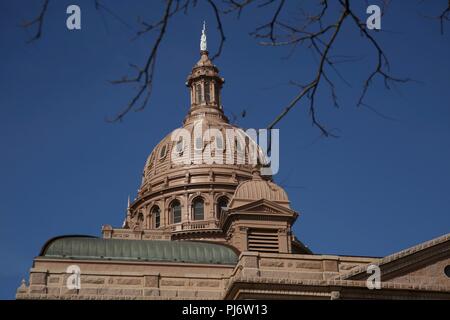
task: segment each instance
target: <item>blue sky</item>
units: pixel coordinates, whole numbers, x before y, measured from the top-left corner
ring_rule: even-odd
[[[137,14],[150,20],[161,16],[160,2],[137,1],[127,2],[111,1],[107,4],[127,22],[126,26],[105,13],[101,15],[95,11],[91,1],[56,1],[50,5],[42,39],[32,44],[25,43],[30,34],[18,26],[21,21],[32,18],[39,11],[39,1],[0,1],[0,111],[0,254],[0,298],[13,298],[22,278],[26,278],[33,259],[47,239],[62,234],[82,234],[99,235],[102,224],[120,225],[124,218],[128,194],[135,195],[147,155],[165,134],[180,125],[189,107],[188,92],[184,84],[186,77],[197,60],[201,24],[204,19],[209,21],[208,42],[212,52],[218,47],[218,36],[211,11],[202,4],[187,15],[180,15],[172,21],[158,57],[154,89],[149,106],[142,112],[129,114],[122,123],[112,124],[105,122],[105,118],[114,115],[128,100],[133,92],[126,86],[113,87],[108,81],[126,75],[128,63],[142,63],[152,44],[152,36],[131,41],[137,26]],[[275,180],[287,190],[293,207],[302,214],[293,229],[297,236],[316,253],[383,256],[450,232],[450,27],[444,36],[440,35],[438,22],[424,17],[439,12],[446,2],[437,0],[420,5],[395,0],[383,19],[384,33],[377,34],[391,61],[392,73],[418,80],[386,91],[377,81],[366,102],[395,120],[387,120],[364,108],[355,107],[363,76],[373,67],[373,56],[357,33],[347,24],[333,53],[360,57],[358,63],[340,66],[351,87],[337,80],[340,109],[332,107],[326,87],[321,89],[317,103],[319,120],[339,134],[340,138],[320,138],[320,132],[312,126],[303,101],[279,125],[281,142],[280,171]],[[226,80],[222,94],[225,111],[229,114],[247,110],[247,117],[237,123],[243,127],[264,128],[298,92],[288,81],[304,81],[314,73],[314,59],[308,51],[300,48],[287,60],[287,48],[262,48],[248,35],[253,28],[267,19],[266,10],[245,12],[239,21],[230,16],[224,19],[227,39],[223,54],[216,62]],[[82,31],[71,32],[65,28],[66,6],[77,3],[82,8]],[[295,10],[286,15],[289,20],[295,18]]]

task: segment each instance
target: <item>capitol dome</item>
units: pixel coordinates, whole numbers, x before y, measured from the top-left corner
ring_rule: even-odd
[[[209,58],[207,50],[201,50],[200,59],[194,66],[186,81],[190,94],[190,106],[182,126],[168,134],[157,144],[148,157],[144,167],[142,181],[136,198],[129,204],[122,231],[116,229],[114,237],[119,238],[131,237],[127,230],[133,230],[139,239],[179,239],[183,240],[200,239],[223,239],[223,233],[219,225],[220,217],[224,209],[228,207],[238,185],[252,179],[253,173],[264,158],[262,150],[256,143],[254,138],[241,129],[231,124],[224,113],[221,101],[221,90],[225,80],[219,76],[219,71]]]
[[[243,130],[229,123],[225,116],[197,115],[193,117],[181,127],[174,130],[163,138],[152,151],[148,157],[144,167],[141,188],[142,194],[158,185],[158,182],[162,182],[164,177],[171,173],[194,169],[217,168],[233,168],[237,171],[242,171],[249,174],[254,170],[256,163],[249,159],[249,143],[255,143]],[[227,147],[229,147],[229,141],[227,141],[227,132],[231,132],[240,137],[248,140],[243,142],[244,146],[242,153],[242,158],[238,161],[238,150],[242,146],[236,142],[233,146],[236,149],[233,155],[232,161],[227,161]],[[215,152],[222,152],[216,156]],[[208,147],[211,147],[210,153]]]

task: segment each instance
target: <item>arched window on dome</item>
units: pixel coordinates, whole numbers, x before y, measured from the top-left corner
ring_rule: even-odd
[[[159,207],[156,206],[152,208],[151,212],[153,219],[154,228],[159,228],[160,226],[160,211]]]
[[[203,137],[197,137],[195,140],[194,150],[197,151],[203,151]]]
[[[172,223],[180,223],[182,220],[181,204],[180,203],[178,200],[176,200],[172,202],[170,206],[172,221]]]
[[[208,104],[210,101],[210,83],[209,81],[205,81],[204,84],[204,98],[206,103]]]
[[[203,100],[202,87],[200,83],[199,83],[195,85],[195,89],[196,103],[199,104],[202,102],[203,102]]]
[[[224,147],[222,132],[221,134],[220,130],[216,136],[215,135],[216,149],[219,151],[223,151]]]
[[[155,152],[152,152],[149,159],[148,158],[147,169],[150,170],[153,168],[154,164],[155,156]]]
[[[178,141],[176,143],[176,151],[180,156],[183,152],[184,148],[184,142],[183,137],[180,136],[178,139]]]
[[[193,220],[203,220],[204,218],[204,202],[202,198],[196,198],[192,203]]]
[[[217,219],[220,219],[221,215],[223,209],[227,208],[228,206],[229,201],[227,197],[223,196],[219,198],[216,205],[216,215]]]
[[[219,86],[216,82],[214,85],[214,98],[216,103],[220,108],[220,93]]]
[[[245,142],[245,138],[239,135],[236,137],[235,144],[236,150],[238,153],[242,153],[244,150]]]
[[[160,150],[160,159],[162,159],[166,156],[167,152],[167,147],[168,146],[164,145],[163,146]]]

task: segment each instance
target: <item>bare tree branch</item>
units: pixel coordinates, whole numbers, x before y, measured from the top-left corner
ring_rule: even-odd
[[[37,29],[35,33],[31,38],[27,40],[27,43],[30,43],[40,38],[42,34],[42,30],[45,16],[48,8],[49,0],[44,0],[43,5],[42,3],[41,9],[37,17],[33,20],[24,22],[21,26],[27,29],[31,27],[36,24],[37,24]]]
[[[448,0],[447,6],[438,17],[440,21],[440,27],[441,33],[443,36],[444,32],[444,23],[450,21],[450,0]]]
[[[274,33],[276,23],[277,25],[278,18],[283,7],[285,3],[285,0],[280,0],[279,4],[273,15],[272,19],[268,23],[263,25],[259,27],[252,33],[250,33],[256,37],[262,37],[264,38],[269,37],[273,44],[275,42],[275,38]],[[262,35],[258,33],[263,30],[268,28],[268,32],[266,34]],[[265,6],[273,2],[274,1],[269,1],[260,6]]]
[[[330,30],[334,29],[334,30],[323,51],[321,51],[316,45],[315,48],[321,53],[321,58],[315,78],[311,82],[304,86],[300,92],[278,116],[269,124],[268,129],[271,129],[288,114],[288,113],[300,100],[306,96],[309,100],[309,110],[313,125],[317,126],[324,136],[335,136],[327,130],[317,119],[316,115],[315,100],[316,94],[321,80],[323,77],[331,87],[334,104],[337,105],[337,98],[334,90],[334,86],[325,73],[325,66],[328,62],[328,58],[329,52],[338,35],[345,20],[349,13],[348,7],[344,7],[342,12],[337,22],[316,33],[312,33],[306,36],[304,40],[308,39],[314,43],[314,39]]]
[[[167,20],[171,18],[176,14],[180,12],[182,12],[186,13],[190,4],[196,5],[196,1],[186,0],[175,0],[175,5],[171,12],[169,14]],[[163,18],[154,23],[150,23],[143,21],[140,22],[142,27],[144,27],[142,29],[138,31],[135,38],[139,37],[158,28],[159,28],[166,22]]]
[[[379,74],[383,79],[386,89],[390,89],[390,83],[392,82],[405,83],[411,80],[407,78],[404,79],[391,76],[388,72],[390,67],[389,61],[386,55],[379,44],[374,38],[367,30],[365,26],[354,13],[350,11],[349,13],[355,23],[360,30],[362,35],[375,47],[377,54],[377,64],[374,71],[370,74],[364,83],[364,87],[357,104],[359,106],[364,105],[364,99],[374,78]]]
[[[338,64],[357,62],[357,58],[339,55],[332,52],[345,21],[349,20],[369,46],[375,57],[374,68],[366,77],[357,101],[358,106],[368,106],[364,101],[375,79],[381,78],[386,89],[390,89],[393,83],[407,83],[410,79],[391,76],[389,61],[382,47],[378,42],[374,34],[366,29],[366,25],[350,5],[354,0],[339,0],[332,5],[328,0],[315,0],[317,5],[312,9],[308,6],[301,4],[300,9],[301,14],[294,24],[286,22],[284,16],[290,3],[284,0],[203,0],[211,9],[215,17],[217,29],[220,35],[220,41],[217,52],[213,55],[212,59],[219,57],[222,53],[226,39],[224,29],[223,18],[225,14],[237,13],[239,19],[243,10],[255,4],[255,10],[263,8],[269,13],[266,23],[256,27],[250,34],[264,46],[284,46],[290,49],[289,57],[299,46],[311,50],[316,61],[317,67],[311,79],[304,84],[298,86],[299,90],[297,94],[275,119],[269,124],[268,129],[273,128],[297,105],[303,100],[307,100],[307,104],[312,123],[326,137],[335,135],[322,125],[317,116],[316,98],[322,83],[329,94],[334,107],[339,107],[337,83],[334,77],[336,76],[344,83],[351,87],[349,82],[341,75]],[[135,38],[146,35],[153,31],[157,32],[156,37],[145,61],[145,65],[141,66],[130,64],[130,68],[136,73],[132,78],[126,76],[118,80],[110,82],[114,84],[137,84],[137,91],[125,108],[109,121],[113,122],[120,121],[131,111],[139,111],[146,107],[151,94],[158,50],[171,20],[179,13],[187,13],[190,8],[195,8],[199,0],[165,0],[164,13],[161,19],[154,22],[138,21],[141,28],[136,34]],[[43,21],[47,11],[49,0],[45,0],[38,16],[33,20],[24,24],[25,29],[37,24],[37,31],[30,41],[41,38]],[[102,9],[125,25],[130,26],[121,17],[105,6],[98,0],[94,0],[96,10]],[[450,0],[447,0],[447,6],[438,17],[441,25],[441,33],[444,33],[444,23],[450,19]],[[383,0],[383,14],[385,14],[390,0]],[[373,107],[369,108],[376,113]],[[338,10],[333,9],[337,6]]]
[[[226,0],[224,1],[227,5],[227,7],[224,11],[225,14],[233,12],[237,12],[237,18],[239,19],[242,11],[245,7],[254,2],[254,0],[246,0],[242,2],[241,2],[234,0]],[[271,0],[267,1],[267,5],[271,3],[275,0]]]
[[[108,7],[106,6],[98,0],[94,0],[94,6],[97,11],[101,11],[102,10],[109,14],[111,16],[129,29],[133,29],[133,27],[119,15],[112,10]]]
[[[223,46],[226,39],[224,32],[223,27],[221,20],[220,13],[218,8],[213,0],[207,0],[207,1],[210,5],[215,15],[216,20],[217,28],[219,31],[221,37],[218,52],[213,55],[211,59],[213,60],[218,57],[219,57],[222,52]]]
[[[350,7],[350,0],[339,0],[341,7],[342,13],[335,23],[324,25],[323,21],[328,9],[327,1],[323,0],[320,4],[322,8],[317,14],[311,14],[304,11],[305,23],[299,27],[292,26],[285,23],[275,21],[274,24],[268,24],[262,27],[270,28],[270,32],[264,34],[258,33],[263,28],[257,28],[253,34],[257,38],[269,38],[270,42],[260,42],[261,45],[282,46],[295,46],[305,44],[319,56],[319,60],[316,75],[310,82],[302,86],[299,93],[267,127],[271,129],[282,120],[297,103],[306,97],[309,101],[309,110],[313,125],[319,128],[324,136],[334,136],[317,120],[316,113],[315,97],[321,81],[323,79],[330,89],[331,99],[335,107],[339,107],[336,89],[335,85],[327,73],[326,66],[335,71],[338,76],[344,80],[335,65],[346,60],[335,60],[329,53],[342,26],[347,17],[351,17],[360,33],[374,48],[377,57],[375,69],[368,76],[364,82],[362,92],[357,103],[358,106],[367,106],[364,101],[372,83],[376,76],[382,76],[386,90],[390,88],[390,83],[404,83],[410,81],[410,79],[404,79],[392,76],[389,72],[389,62],[387,57],[382,48],[373,36],[367,31],[365,23],[362,22]],[[274,29],[277,25],[288,32],[286,36],[273,37]],[[308,31],[318,24],[319,28],[314,31]],[[332,30],[333,32],[330,38],[326,39],[328,35]],[[286,40],[278,40],[278,39],[286,38]],[[385,5],[389,2],[386,0]]]
[[[138,83],[138,91],[125,108],[112,119],[107,121],[112,122],[121,121],[126,114],[132,110],[138,102],[142,100],[140,106],[134,110],[137,111],[141,111],[146,106],[151,94],[152,89],[154,72],[157,54],[160,44],[164,37],[169,20],[173,0],[168,0],[165,7],[164,14],[161,20],[162,22],[160,31],[147,59],[145,66],[141,69],[134,65],[130,65],[132,68],[137,69],[137,75],[132,78],[124,77],[120,80],[110,81],[114,84],[133,83]]]

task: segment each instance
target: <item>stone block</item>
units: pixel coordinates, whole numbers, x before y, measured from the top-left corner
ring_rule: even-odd
[[[220,282],[216,280],[200,280],[202,281],[198,281],[196,284],[197,287],[218,287],[220,286]]]
[[[56,276],[49,276],[47,281],[49,285],[50,284],[58,284],[60,281],[60,277]]]
[[[78,290],[76,289],[69,289],[65,287],[62,287],[60,290],[61,295],[74,295],[78,294]]]
[[[122,293],[120,294],[127,296],[142,296],[143,294],[143,290],[141,289],[130,289],[126,288],[128,289],[122,289]]]
[[[30,294],[44,294],[48,291],[45,289],[47,289],[45,285],[30,285]]]
[[[275,267],[280,268],[285,266],[285,265],[283,261],[271,260],[261,260],[260,262],[260,266],[263,267]]]
[[[50,295],[59,296],[60,294],[60,288],[58,287],[50,287],[46,289],[48,290],[47,291],[48,295]]]
[[[105,278],[103,277],[87,276],[89,277],[81,277],[81,283],[86,284],[105,284]]]
[[[184,280],[166,279],[162,279],[160,283],[161,283],[161,286],[185,286],[186,282]]]
[[[158,289],[144,289],[144,296],[160,296],[160,290]]]
[[[118,278],[116,279],[116,283],[119,285],[140,285],[142,284],[142,280],[138,278],[129,278],[123,277],[125,278]]]
[[[290,272],[288,276],[289,279],[298,280],[323,280],[323,276],[321,272]]]
[[[47,273],[43,272],[35,272],[30,275],[30,284],[41,285],[45,285],[46,283],[47,277]]]
[[[255,268],[243,268],[241,272],[242,276],[247,277],[259,277],[261,273],[261,271],[259,269]],[[274,273],[271,271],[266,271],[269,273]]]
[[[197,292],[197,298],[201,299],[205,299],[218,300],[221,298],[221,292],[219,291],[204,291],[202,290]]]
[[[296,261],[295,267],[299,269],[317,269],[321,270],[322,268],[322,262],[320,261],[298,261],[297,263]]]
[[[338,272],[338,262],[335,260],[324,260],[323,263],[323,269],[324,271],[333,272]]]
[[[160,290],[160,296],[166,298],[176,298],[177,296],[177,291],[175,290]]]
[[[144,279],[144,286],[147,287],[153,287],[158,288],[159,286],[159,276],[153,275],[149,276],[145,276]]]
[[[87,288],[81,287],[80,291],[79,292],[80,295],[96,295],[98,294],[98,290],[100,289],[96,288]]]
[[[196,298],[197,294],[197,291],[191,290],[180,290],[177,292],[177,296],[178,298],[187,299],[191,299]]]
[[[241,259],[240,264],[245,267],[257,268],[258,266],[258,256],[256,255],[244,255],[246,256],[242,256]]]
[[[118,296],[122,295],[122,289],[112,288],[100,288],[98,289],[98,293],[99,295],[110,296]]]

